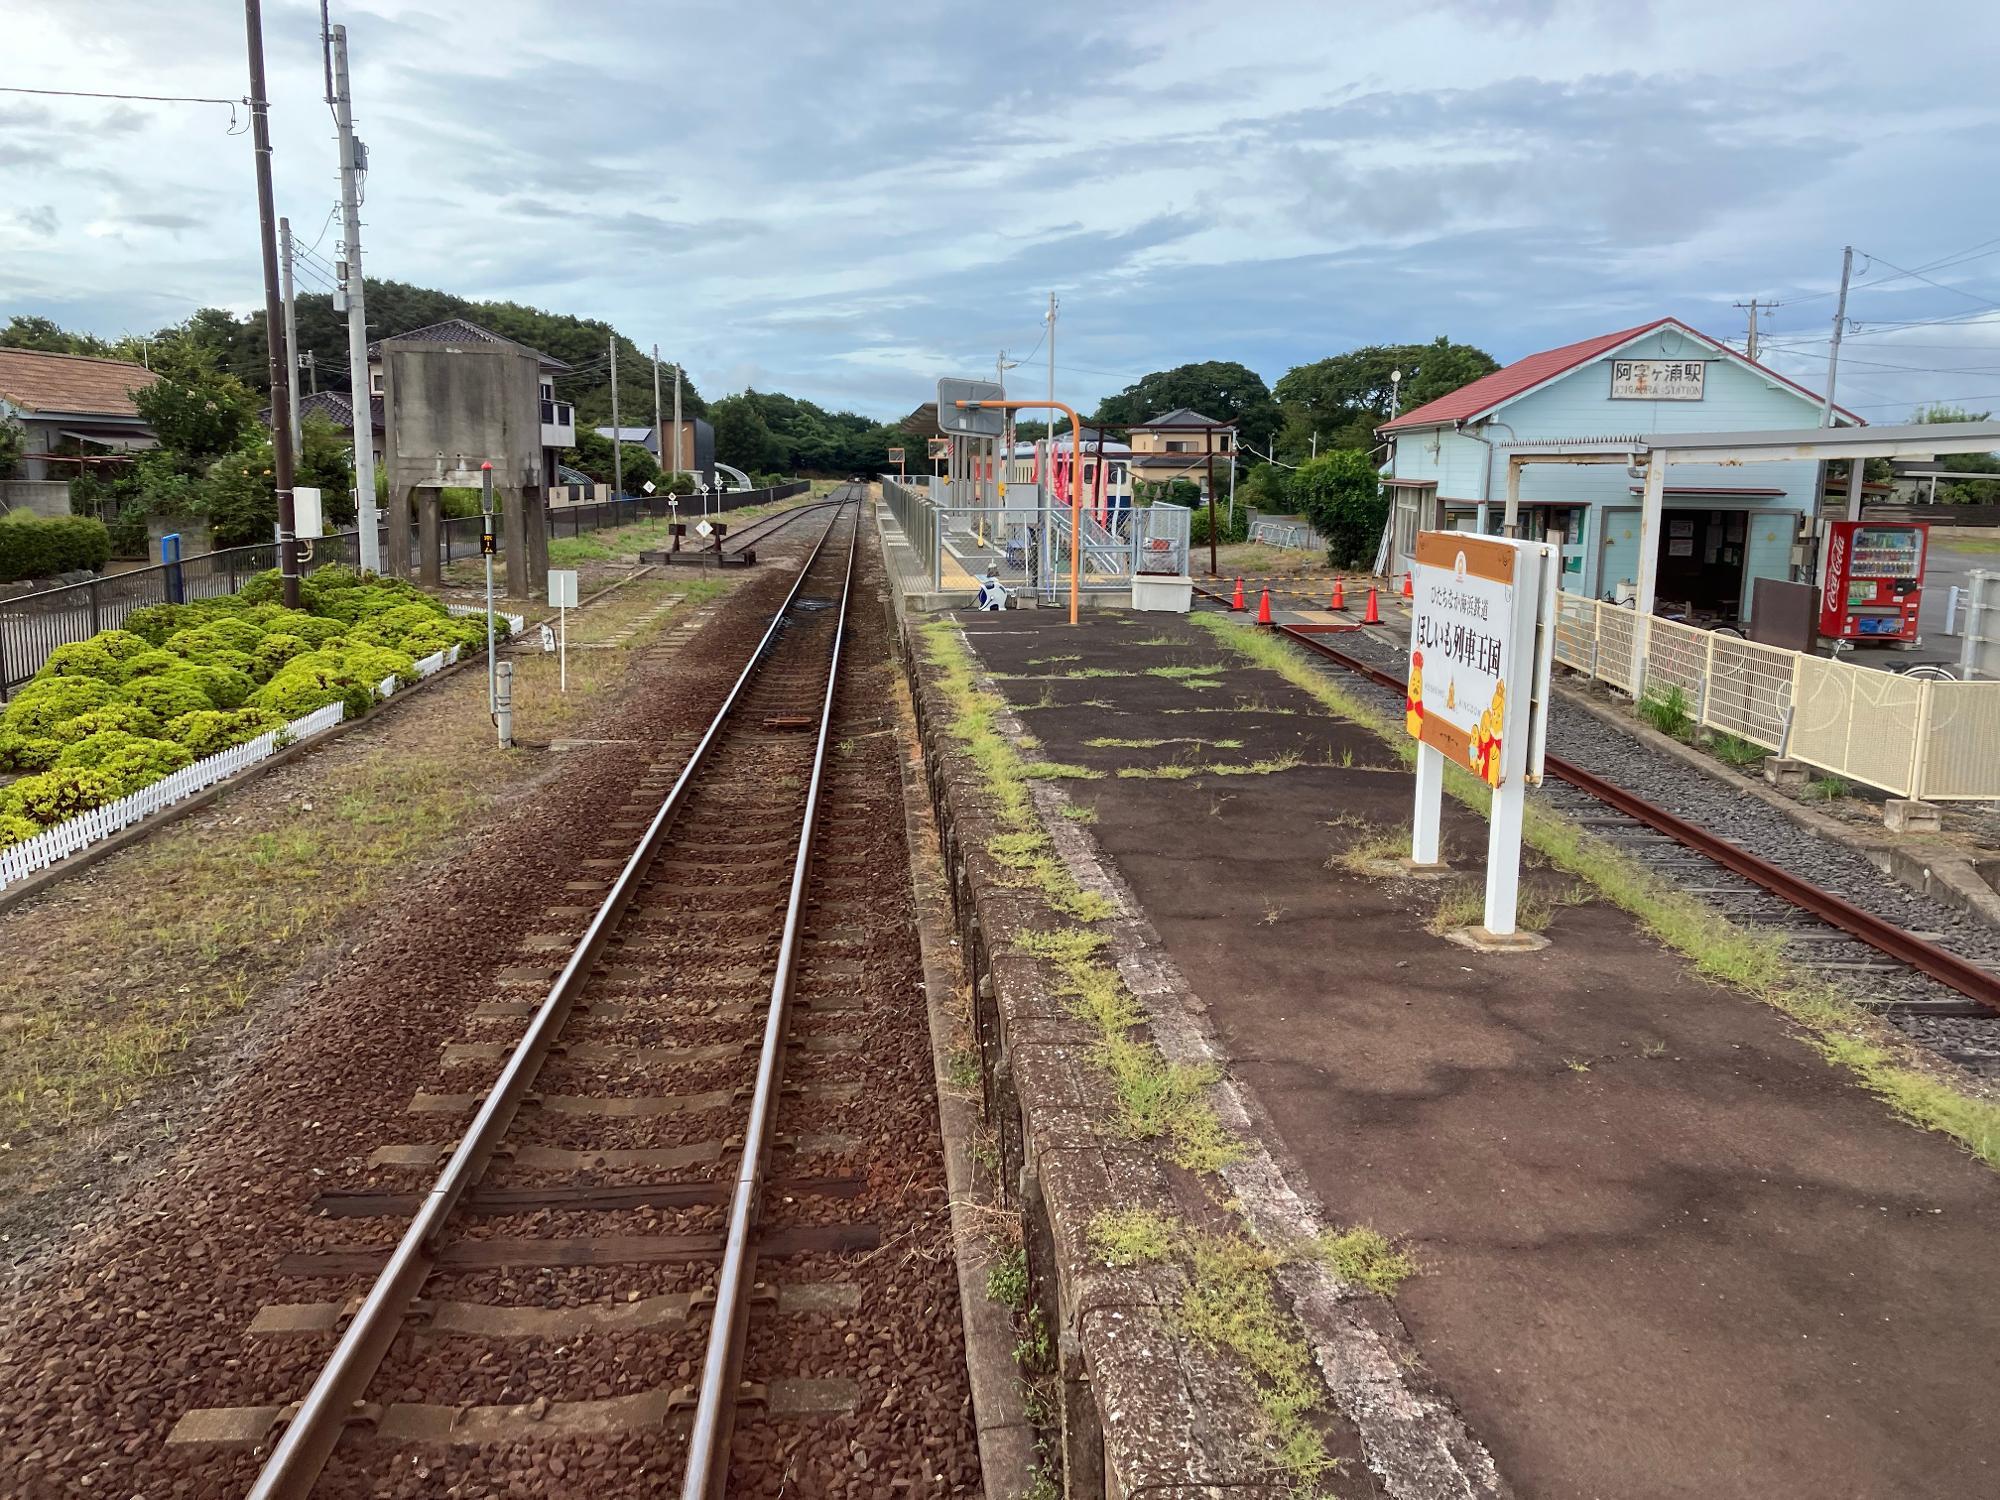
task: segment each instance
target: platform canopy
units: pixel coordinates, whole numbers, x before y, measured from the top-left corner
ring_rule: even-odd
[[[1677,432],[1642,435],[1638,441],[1641,455],[1663,454],[1670,462],[1727,464],[1795,460],[1859,460],[1871,458],[1929,459],[1942,454],[2000,451],[2000,421],[1828,427],[1750,431]]]

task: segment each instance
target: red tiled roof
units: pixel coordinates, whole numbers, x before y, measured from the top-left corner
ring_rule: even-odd
[[[122,361],[0,347],[0,397],[27,411],[137,417],[130,392],[150,386],[158,377],[142,366]]]
[[[1670,325],[1714,348],[1718,352],[1742,360],[1734,351],[1672,317],[1662,317],[1648,323],[1530,355],[1442,397],[1403,413],[1376,430],[1382,432],[1468,421],[1522,395],[1549,380],[1609,352],[1650,331]],[[1744,359],[1745,364],[1807,396],[1815,395],[1796,382],[1758,363]],[[1858,423],[1861,419],[1838,405],[1834,410]]]

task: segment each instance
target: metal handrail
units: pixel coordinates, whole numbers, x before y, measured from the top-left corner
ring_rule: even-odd
[[[799,846],[795,861],[777,967],[767,1009],[755,1085],[730,1209],[729,1224],[692,1426],[682,1500],[718,1500],[723,1493],[747,1328],[748,1298],[755,1258],[750,1239],[757,1218],[782,1070],[787,1023],[809,869],[814,841],[855,557],[861,529],[857,523],[851,537]]]
[[[431,1270],[442,1231],[465,1192],[479,1180],[566,1021],[578,987],[596,961],[639,886],[644,873],[722,727],[769,650],[841,514],[837,509],[722,705],[598,909],[460,1141],[295,1414],[250,1489],[249,1500],[288,1500],[308,1494]]]

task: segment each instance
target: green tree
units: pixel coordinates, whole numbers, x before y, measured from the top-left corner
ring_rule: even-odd
[[[1257,448],[1267,448],[1281,420],[1279,409],[1263,379],[1244,365],[1229,360],[1185,364],[1169,370],[1151,373],[1121,392],[1102,399],[1092,420],[1102,425],[1125,428],[1185,407],[1218,421],[1236,421],[1243,439]]]
[[[6,478],[11,475],[25,448],[25,433],[23,428],[11,418],[0,416],[0,478]]]
[[[2000,503],[2000,480],[1971,478],[1940,483],[1937,494],[1940,504],[1981,504]],[[2000,454],[1982,453],[1940,455],[1936,462],[1938,468],[1969,475],[2000,475]],[[1930,403],[1912,412],[1911,421],[1917,423],[1958,423],[1990,420],[1991,412],[1973,412],[1943,403]]]
[[[1279,456],[1294,460],[1309,455],[1315,434],[1321,447],[1367,448],[1374,444],[1374,431],[1390,418],[1392,403],[1404,413],[1438,398],[1500,368],[1492,356],[1473,346],[1454,343],[1442,335],[1427,344],[1369,346],[1291,369],[1277,384],[1274,391],[1285,421]],[[1390,377],[1398,369],[1403,374],[1399,389]]]
[[[1360,449],[1338,449],[1302,463],[1288,478],[1287,492],[1292,504],[1328,542],[1328,562],[1339,567],[1364,566],[1374,559],[1388,512],[1388,502],[1367,452]]]
[[[20,349],[48,353],[103,356],[111,353],[111,345],[91,335],[68,332],[46,317],[17,314],[10,319],[5,328],[0,328],[0,347]]]
[[[715,439],[715,456],[719,461],[748,472],[763,470],[783,461],[782,447],[774,440],[753,392],[727,397],[714,403],[711,410]]]

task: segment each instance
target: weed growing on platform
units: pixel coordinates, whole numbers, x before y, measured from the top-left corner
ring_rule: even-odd
[[[1273,1281],[1277,1257],[1240,1235],[1196,1238],[1193,1246],[1194,1278],[1175,1319],[1189,1335],[1211,1347],[1228,1348],[1247,1364],[1252,1373],[1255,1399],[1276,1444],[1272,1461],[1299,1493],[1312,1493],[1319,1480],[1338,1466],[1309,1417],[1320,1401],[1322,1387],[1314,1375],[1310,1349],[1278,1302]]]
[[[1119,779],[1185,780],[1196,776],[1203,768],[1187,764],[1177,763],[1154,767],[1144,766],[1119,768],[1116,773]]]
[[[1019,774],[1028,780],[1102,779],[1104,772],[1078,765],[1047,760],[1039,760],[1022,764],[1019,769]]]
[[[1365,838],[1343,851],[1335,852],[1326,863],[1328,869],[1338,868],[1373,879],[1381,874],[1381,866],[1401,858],[1409,847],[1408,839],[1399,832],[1382,832]],[[1361,826],[1367,826],[1364,819]]]
[[[1898,1059],[1910,1055],[1853,1002],[1784,958],[1781,939],[1741,927],[1698,899],[1673,888],[1619,850],[1542,807],[1530,803],[1524,814],[1524,841],[1556,865],[1638,920],[1652,936],[1689,959],[1702,977],[1739,988],[1802,1024],[1826,1060],[1849,1069],[1862,1085],[1910,1121],[1957,1139],[1988,1165],[2000,1169],[2000,1104],[1970,1095]],[[1194,622],[1253,662],[1273,670],[1337,714],[1371,729],[1408,761],[1414,760],[1414,747],[1401,724],[1323,676],[1282,640],[1217,615],[1194,615]],[[1490,812],[1490,789],[1458,768],[1447,765],[1445,786],[1455,799],[1485,815]],[[1845,793],[1841,782],[1830,792]]]
[[[987,849],[997,863],[1020,878],[1003,882],[1016,888],[1031,887],[1038,889],[1055,909],[1080,921],[1098,921],[1115,914],[1116,907],[1110,899],[1098,893],[1085,891],[1079,886],[1065,864],[1053,852],[1049,839],[1036,831],[997,835],[988,840]]]
[[[1141,1208],[1111,1210],[1098,1214],[1088,1228],[1088,1245],[1112,1268],[1123,1268],[1159,1262],[1167,1258],[1182,1230],[1178,1222],[1166,1216]]]
[[[1096,809],[1081,806],[1073,803],[1067,803],[1060,808],[1060,815],[1067,821],[1082,825],[1094,825],[1100,820]]]
[[[1427,925],[1432,933],[1440,936],[1458,929],[1479,925],[1484,921],[1485,892],[1483,882],[1464,881],[1452,884],[1441,893],[1435,910]],[[1553,902],[1540,892],[1524,889],[1519,894],[1516,906],[1516,924],[1520,931],[1535,933],[1545,931],[1554,919]]]
[[[1144,675],[1177,682],[1191,690],[1211,689],[1221,685],[1221,674],[1225,669],[1223,664],[1207,664],[1158,667],[1144,669]]]
[[[1344,1231],[1322,1230],[1314,1244],[1314,1256],[1341,1280],[1365,1287],[1386,1297],[1393,1297],[1403,1282],[1416,1273],[1418,1268],[1413,1258],[1378,1231],[1363,1225]]]
[[[1802,800],[1830,802],[1849,795],[1852,786],[1836,774],[1812,778],[1802,787],[1799,794]]]

